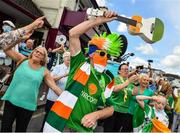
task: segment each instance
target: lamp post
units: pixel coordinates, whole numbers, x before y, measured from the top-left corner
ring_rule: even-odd
[[[136,54],[132,53],[128,53],[124,55],[117,59],[115,60],[120,63],[127,60],[130,56],[134,56]]]
[[[153,72],[151,67],[151,63],[153,63],[153,60],[147,60],[148,64],[148,68],[150,73],[149,77],[153,77]]]
[[[148,64],[148,69],[150,67],[151,69],[151,63],[153,63],[153,60],[147,60]]]

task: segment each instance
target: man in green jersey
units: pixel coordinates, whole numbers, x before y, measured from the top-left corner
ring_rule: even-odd
[[[103,23],[111,21],[116,19],[117,14],[111,11],[106,11],[103,17],[99,17],[85,21],[74,27],[69,31],[69,39],[71,59],[70,62],[70,69],[67,82],[65,91],[59,97],[51,109],[44,127],[44,131],[50,132],[61,131],[92,132],[96,124],[97,120],[109,117],[113,114],[114,108],[111,106],[112,104],[109,98],[113,89],[114,82],[114,78],[110,71],[104,69],[107,65],[107,61],[110,56],[118,57],[122,55],[125,51],[127,46],[127,41],[125,36],[113,33],[108,35],[104,33],[98,36],[98,35],[94,36],[88,43],[88,54],[89,58],[87,60],[81,51],[80,36],[86,32],[90,29]],[[97,106],[106,106],[101,110],[97,110]]]
[[[126,132],[131,132],[132,130],[132,118],[130,114],[128,114],[128,111],[130,100],[134,86],[132,83],[138,80],[138,76],[136,75],[132,75],[129,79],[128,77],[129,73],[128,68],[128,64],[124,63],[119,66],[119,76],[115,78],[115,85],[111,99],[113,101],[114,111],[114,115],[108,118],[104,121],[104,131],[107,132],[119,132],[117,131]]]
[[[111,116],[114,110],[110,103],[108,104],[110,105],[101,110],[96,111],[99,104],[100,106],[100,99],[102,99],[101,95],[105,90],[106,85],[110,82],[110,80],[107,75],[104,72],[105,67],[107,63],[108,56],[117,56],[112,54],[111,54],[110,50],[100,46],[106,46],[100,41],[104,41],[105,38],[102,36],[99,37],[96,37],[92,38],[89,42],[89,49],[88,53],[90,61],[91,67],[91,73],[89,79],[86,84],[82,91],[80,97],[79,95],[78,101],[73,110],[67,123],[67,127],[75,130],[76,131],[92,131],[93,126],[94,127],[97,120]],[[79,39],[80,35],[84,33],[91,28],[98,25],[103,23],[106,22],[114,20],[116,14],[110,11],[106,13],[105,17],[99,17],[93,20],[90,20],[86,21],[71,29],[69,33],[70,39],[69,37],[70,45],[71,60],[69,78],[67,86],[73,82],[72,79],[73,76],[75,71],[79,68],[80,64],[85,61],[85,58],[81,51],[80,43]],[[120,44],[125,45],[124,40],[126,41],[124,36],[119,36],[118,34],[118,37],[115,43],[120,46]],[[113,42],[114,41],[109,38],[109,39],[113,44]],[[117,41],[119,37],[119,41],[117,43]],[[107,43],[109,42],[104,42]],[[107,100],[106,103],[107,105]]]

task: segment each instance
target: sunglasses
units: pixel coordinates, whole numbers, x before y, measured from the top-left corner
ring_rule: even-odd
[[[109,60],[110,57],[110,54],[109,54],[106,52],[102,50],[96,50],[97,54],[98,52],[100,56],[102,57],[106,56]]]

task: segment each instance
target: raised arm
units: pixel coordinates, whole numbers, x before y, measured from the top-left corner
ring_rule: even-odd
[[[149,97],[149,96],[138,95],[137,97],[136,95],[136,99],[142,109],[144,109],[144,100],[156,100],[156,96]]]
[[[6,55],[16,62],[17,62],[17,63],[26,58],[27,58],[27,57],[20,53],[15,51],[16,50],[10,49],[6,51],[5,50]]]
[[[19,53],[12,49],[12,47],[13,47],[19,43],[23,40],[24,40],[30,37],[34,30],[38,28],[41,28],[42,27],[44,23],[43,18],[44,20],[44,17],[40,17],[30,24],[24,27],[18,29],[14,31],[0,35],[0,47],[4,49],[4,51],[6,54],[8,56],[13,59],[13,60],[18,62],[19,61],[25,59],[23,58],[27,58],[25,56]]]
[[[72,56],[76,55],[80,50],[81,52],[81,47],[79,38],[82,34],[86,32],[92,28],[100,24],[111,21],[115,19],[116,19],[117,14],[111,11],[107,11],[104,16],[105,17],[98,17],[94,19],[92,19],[85,21],[74,27],[69,31],[69,38],[70,50],[71,56]]]
[[[40,17],[30,24],[26,26],[10,32],[4,33],[0,35],[0,49],[2,49],[6,51],[8,49],[10,49],[23,40],[30,36],[35,29],[40,28],[42,27],[44,23],[43,18],[44,20],[44,17]]]
[[[115,84],[113,91],[116,92],[117,92],[123,89],[129,85],[129,84],[134,82],[138,80],[138,76],[136,75],[131,76],[128,80],[127,79],[124,83],[116,85]]]

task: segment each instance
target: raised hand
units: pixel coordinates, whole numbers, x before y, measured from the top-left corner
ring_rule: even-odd
[[[151,97],[153,101],[157,101],[158,97],[154,95],[154,96]]]
[[[132,76],[128,79],[130,83],[134,83],[134,82],[138,81],[139,77],[138,75],[134,75]]]
[[[44,22],[45,16],[43,16],[38,18],[32,23],[33,29],[41,28],[44,24]]]
[[[113,11],[107,11],[109,10],[105,11],[104,16],[98,17],[96,18],[98,22],[99,21],[102,23],[109,22],[118,18],[116,17],[117,15],[118,14]]]
[[[44,16],[37,18],[35,21],[28,25],[22,28],[23,31],[24,29],[25,34],[29,34],[33,33],[34,30],[38,28],[41,28],[44,24],[44,20],[42,20],[46,17]]]

